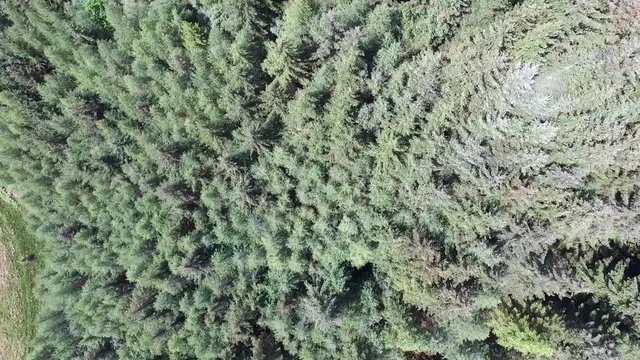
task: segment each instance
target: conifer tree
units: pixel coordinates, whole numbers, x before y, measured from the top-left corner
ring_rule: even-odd
[[[640,3],[636,1],[467,0],[401,1],[329,0],[57,1],[2,1],[0,13],[0,185],[16,187],[35,234],[40,238],[46,265],[36,281],[41,310],[29,358],[40,359],[634,359],[639,350],[638,277],[640,273],[638,207],[640,80]]]

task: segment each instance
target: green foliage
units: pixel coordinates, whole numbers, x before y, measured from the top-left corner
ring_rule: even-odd
[[[96,24],[104,29],[111,29],[111,25],[109,23],[107,19],[105,8],[104,0],[88,0],[84,2],[83,8],[88,14],[88,15]]]
[[[509,1],[223,0],[165,1],[7,2],[0,9],[0,184],[19,188],[35,235],[42,239],[46,262],[36,289],[43,303],[32,359],[274,359],[400,359],[407,356],[455,359],[520,359],[529,357],[631,359],[638,346],[638,174],[640,170],[640,87],[638,4],[633,1]]]
[[[497,313],[492,320],[492,329],[497,338],[497,343],[506,348],[515,350],[526,355],[541,356],[550,357],[554,355],[554,346],[540,334],[533,329],[526,318],[514,318],[507,314],[501,313]]]
[[[184,47],[188,50],[192,51],[195,49],[206,45],[206,38],[203,36],[202,31],[198,25],[198,24],[186,21],[182,21],[181,30],[182,38],[184,43]]]

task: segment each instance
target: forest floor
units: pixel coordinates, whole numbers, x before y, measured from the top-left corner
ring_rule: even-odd
[[[38,308],[38,303],[33,293],[34,279],[34,273],[42,260],[37,258],[37,243],[35,237],[29,233],[18,208],[9,197],[3,195],[0,199],[0,359],[5,360],[23,359],[26,355],[28,343],[35,333],[35,318]]]

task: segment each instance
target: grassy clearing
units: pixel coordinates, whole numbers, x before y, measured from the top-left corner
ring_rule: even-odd
[[[4,360],[23,359],[26,354],[28,344],[35,331],[35,324],[34,320],[38,309],[38,303],[33,294],[34,281],[33,276],[42,260],[36,256],[34,261],[22,261],[30,256],[38,254],[38,245],[34,236],[29,233],[18,208],[4,193],[0,200],[0,359]]]

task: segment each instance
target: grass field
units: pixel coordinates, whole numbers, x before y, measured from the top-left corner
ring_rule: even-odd
[[[32,292],[34,283],[33,275],[42,260],[36,256],[34,261],[22,261],[27,257],[38,254],[38,245],[34,236],[29,233],[18,208],[5,193],[0,199],[0,359],[6,360],[23,359],[26,353],[28,344],[35,331],[35,315],[38,309],[38,303]]]

